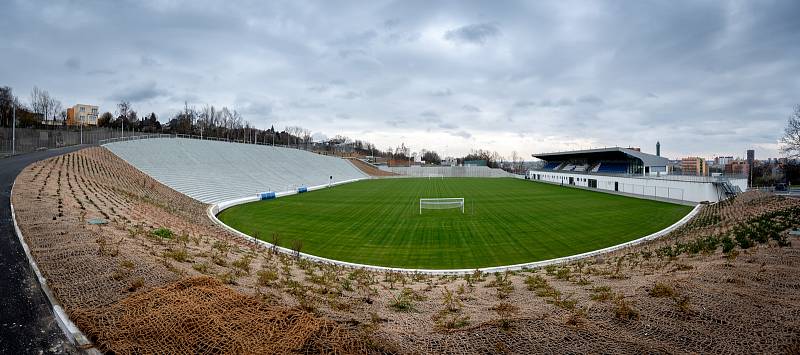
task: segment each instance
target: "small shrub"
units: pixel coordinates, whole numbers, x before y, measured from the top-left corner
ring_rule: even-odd
[[[119,281],[123,279],[127,276],[127,272],[124,270],[120,269],[116,269],[112,272],[111,277],[112,279],[116,281]]]
[[[499,317],[498,324],[500,328],[507,331],[512,329],[512,323],[511,319],[515,313],[517,313],[519,309],[518,307],[510,303],[502,302],[490,308],[490,310],[494,311]]]
[[[720,241],[722,245],[722,249],[723,253],[727,253],[726,254],[730,252],[734,249],[735,245],[734,241],[728,236],[727,235],[723,237],[722,237]]]
[[[227,241],[215,241],[212,245],[212,249],[217,249],[222,255],[227,256],[227,253],[230,251],[231,247]]]
[[[754,244],[744,233],[740,232],[741,233],[735,233],[735,239],[741,249],[747,249],[753,246],[754,246]]]
[[[208,264],[204,262],[202,263],[194,263],[192,266],[193,269],[199,272],[204,274],[207,273],[208,269]]]
[[[189,260],[189,256],[188,252],[184,249],[179,249],[171,250],[164,252],[164,256],[175,260],[179,262],[184,262]]]
[[[547,282],[542,276],[538,275],[531,275],[527,277],[526,277],[525,281],[524,281],[527,286],[528,290],[533,291],[537,290],[538,289],[543,288],[548,286]]]
[[[400,293],[396,296],[393,296],[393,300],[389,303],[389,307],[394,310],[398,312],[410,312],[414,310],[414,305],[415,301],[419,301],[424,300],[424,297],[418,294],[411,289],[406,287],[402,289]]]
[[[469,316],[463,315],[461,313],[462,303],[446,288],[442,291],[443,301],[442,301],[444,308],[432,317],[437,328],[442,329],[456,329],[461,328],[469,324]]]
[[[686,296],[679,297],[675,297],[674,299],[679,310],[685,314],[692,314],[693,312],[690,306],[690,302],[689,296],[684,295]]]
[[[170,229],[164,227],[160,227],[160,228],[152,230],[151,235],[159,237],[163,239],[173,239],[175,235]]]
[[[274,284],[274,282],[278,280],[278,276],[277,272],[270,270],[261,270],[257,272],[257,282],[259,286],[265,287],[270,286]]]
[[[130,269],[134,268],[134,264],[132,261],[128,260],[122,260],[119,265],[125,268]]]
[[[614,313],[617,318],[624,320],[634,320],[639,318],[639,312],[630,306],[625,300],[623,296],[619,296],[615,299],[614,306]]]
[[[236,280],[237,278],[234,272],[228,272],[224,274],[222,274],[217,276],[219,280],[225,284],[232,285],[236,285]]]
[[[657,282],[649,292],[650,297],[674,297],[675,293],[674,289],[670,286],[661,282]]]
[[[571,276],[570,270],[566,267],[559,268],[555,275],[556,279],[569,281]]]
[[[246,256],[243,256],[239,259],[231,263],[231,265],[246,274],[250,274],[250,264],[252,259],[250,256],[244,255]]]
[[[603,302],[609,300],[613,298],[613,293],[610,287],[606,286],[600,286],[598,287],[593,287],[592,292],[591,299],[597,301]]]
[[[574,309],[577,303],[577,300],[571,299],[572,294],[562,299],[560,292],[553,295],[552,300],[548,300],[548,302],[560,308],[569,310]]]
[[[131,292],[135,291],[140,288],[144,286],[144,280],[142,277],[138,277],[131,281],[127,291]]]

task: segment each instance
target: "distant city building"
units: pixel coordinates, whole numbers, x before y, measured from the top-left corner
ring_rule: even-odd
[[[72,107],[67,109],[67,125],[71,126],[80,125],[97,125],[98,113],[98,106],[89,105],[81,104],[77,104]]]
[[[705,159],[698,157],[686,157],[681,160],[681,166],[682,174],[685,175],[708,176],[708,167],[706,163]]]
[[[726,156],[728,157],[715,157],[714,160],[714,165],[725,166],[732,162],[735,159],[731,156]]]
[[[724,165],[724,173],[727,175],[749,175],[749,166],[746,160],[734,160]]]

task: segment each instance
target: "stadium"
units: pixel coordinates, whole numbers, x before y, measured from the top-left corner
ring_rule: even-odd
[[[413,167],[391,170],[355,157],[341,158],[293,148],[169,135],[140,135],[104,141],[99,145],[31,163],[17,177],[11,194],[13,221],[30,262],[69,339],[85,351],[124,353],[244,352],[249,353],[395,353],[594,352],[615,348],[615,352],[792,352],[798,348],[795,323],[798,250],[789,231],[800,226],[798,200],[736,188],[741,181],[670,176],[660,157],[624,148],[536,154],[545,164],[520,176],[487,167]]]
[[[800,0],[743,1],[484,1],[225,1],[203,0],[98,1],[0,0],[0,289],[0,354],[96,355],[193,354],[800,354]]]

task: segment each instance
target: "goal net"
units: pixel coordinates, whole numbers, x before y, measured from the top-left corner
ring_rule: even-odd
[[[419,201],[419,213],[422,214],[423,209],[461,209],[461,212],[464,213],[464,198],[421,198]]]

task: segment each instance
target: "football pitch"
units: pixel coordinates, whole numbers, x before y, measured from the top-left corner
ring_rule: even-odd
[[[363,264],[409,268],[440,269],[473,268],[506,265],[550,259],[591,251],[639,238],[665,228],[685,216],[692,208],[687,206],[621,196],[511,178],[400,178],[367,180],[311,192],[235,206],[221,212],[217,217],[231,227],[269,242],[275,233],[281,246],[292,248],[296,240],[302,241],[301,252],[332,259]],[[460,209],[424,210],[420,216],[419,198],[457,197],[466,199],[463,215]]]

